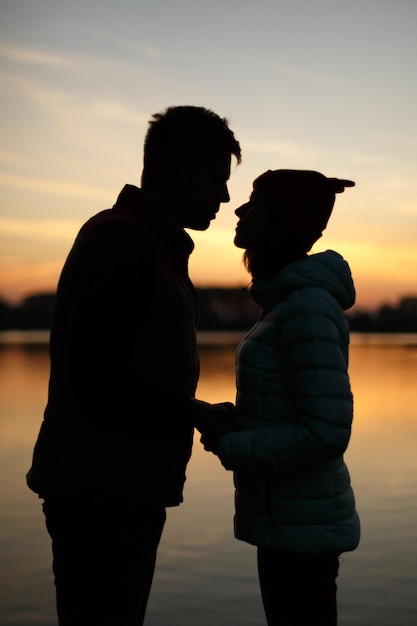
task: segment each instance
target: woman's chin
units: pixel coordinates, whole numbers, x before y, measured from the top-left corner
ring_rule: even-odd
[[[244,249],[245,248],[245,244],[244,246],[243,243],[238,234],[236,234],[234,238],[234,244],[236,247]]]

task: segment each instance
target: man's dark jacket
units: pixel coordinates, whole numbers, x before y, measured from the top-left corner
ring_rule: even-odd
[[[155,206],[139,188],[127,184],[122,191],[114,207],[93,217],[81,229],[61,273],[50,343],[51,367],[48,401],[27,479],[29,487],[42,497],[96,492],[128,498],[146,505],[172,506],[181,503],[186,466],[191,454],[193,429],[190,418],[190,399],[195,393],[199,370],[196,337],[198,307],[195,292],[188,275],[188,258],[194,246],[190,237]]]

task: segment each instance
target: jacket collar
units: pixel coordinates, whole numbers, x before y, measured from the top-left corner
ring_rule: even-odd
[[[114,206],[111,211],[117,212],[121,217],[122,213],[127,218],[141,223],[145,222],[173,253],[184,255],[188,257],[194,249],[194,242],[184,229],[177,225],[170,217],[168,213],[161,209],[149,195],[141,189],[133,185],[126,184],[121,191]]]

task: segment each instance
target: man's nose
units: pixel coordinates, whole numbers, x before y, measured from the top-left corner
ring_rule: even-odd
[[[226,184],[222,190],[221,201],[222,203],[226,203],[230,202],[230,197],[227,185]]]

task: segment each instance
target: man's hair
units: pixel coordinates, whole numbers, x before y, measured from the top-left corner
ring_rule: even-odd
[[[142,179],[142,185],[152,186],[158,183],[167,173],[167,169],[174,158],[188,165],[199,165],[226,155],[235,155],[238,165],[241,161],[241,148],[229,126],[227,118],[222,118],[207,108],[194,106],[171,106],[164,111],[153,115],[150,121],[144,144],[144,155]]]

